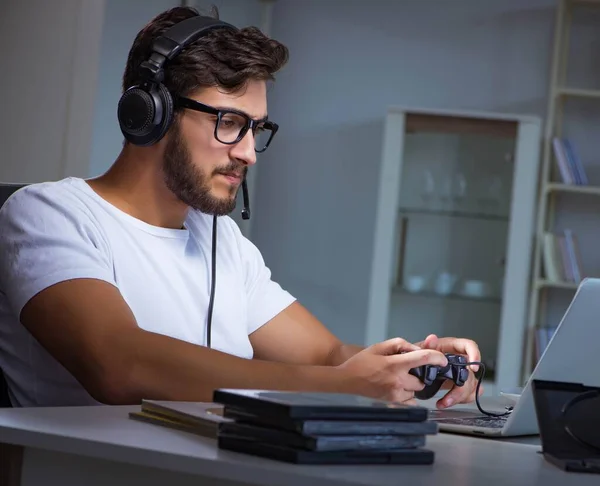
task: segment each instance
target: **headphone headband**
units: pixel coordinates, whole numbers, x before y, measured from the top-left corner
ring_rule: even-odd
[[[222,28],[238,31],[237,27],[230,24],[211,17],[195,16],[184,20],[170,27],[152,42],[152,52],[147,60],[143,61],[139,67],[139,71],[146,81],[138,85],[129,87],[123,94],[119,102],[117,113],[119,124],[124,137],[131,143],[142,146],[146,146],[154,144],[161,140],[170,127],[173,117],[173,100],[171,94],[164,84],[164,67],[166,63],[174,58],[187,46],[213,30]]]
[[[163,79],[163,67],[166,61],[173,59],[185,47],[215,29],[224,28],[231,30],[239,30],[231,24],[210,17],[198,16],[194,16],[172,26],[168,29],[160,36],[155,39],[152,46],[152,53],[147,61],[143,62],[140,67],[143,73],[150,79],[161,83]]]

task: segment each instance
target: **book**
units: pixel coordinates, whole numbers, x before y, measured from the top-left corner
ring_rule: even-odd
[[[144,422],[190,432],[199,435],[212,438],[217,438],[219,425],[220,424],[234,421],[223,416],[223,407],[218,404],[210,402],[188,402],[174,401],[142,400],[141,411],[129,413],[129,418]]]
[[[553,137],[552,142],[554,154],[558,169],[563,183],[567,184],[584,185],[588,185],[589,181],[585,169],[572,141],[567,138]]]
[[[544,272],[547,279],[554,282],[569,282],[579,284],[586,277],[583,271],[581,258],[577,236],[569,229],[564,229],[561,233],[557,234],[548,231],[543,233],[543,255]]]

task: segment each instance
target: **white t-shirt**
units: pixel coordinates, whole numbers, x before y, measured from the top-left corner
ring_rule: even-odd
[[[131,309],[140,328],[200,345],[206,345],[206,328],[211,272],[212,216],[191,210],[185,222],[185,229],[176,230],[153,226],[131,216],[105,201],[83,179],[67,178],[60,181],[29,185],[13,194],[0,211],[0,367],[6,376],[13,406],[36,406],[97,404],[67,370],[49,355],[17,319],[23,307],[32,297],[44,289],[61,281],[77,278],[93,278],[103,280],[117,287]],[[253,351],[248,336],[291,304],[295,299],[273,281],[258,249],[244,237],[231,217],[218,217],[217,244],[216,287],[212,322],[211,347],[244,358],[252,359]]]

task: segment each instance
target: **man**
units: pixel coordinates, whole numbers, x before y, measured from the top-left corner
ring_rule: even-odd
[[[239,30],[217,29],[185,48],[166,66],[164,83],[176,103],[174,119],[163,137],[149,145],[126,143],[116,161],[104,175],[88,180],[73,178],[27,186],[12,196],[0,213],[0,365],[6,376],[14,406],[139,403],[142,398],[177,400],[211,401],[213,389],[223,387],[347,392],[411,403],[423,384],[408,371],[423,364],[446,365],[445,351],[467,354],[471,361],[480,359],[478,347],[471,340],[430,337],[418,346],[397,338],[364,349],[340,342],[297,301],[273,281],[259,251],[226,215],[234,209],[236,195],[247,171],[277,129],[267,118],[266,86],[287,61],[287,48],[253,28]],[[142,82],[140,64],[149,58],[152,41],[169,27],[198,14],[191,8],[176,7],[156,17],[137,35],[128,58],[123,80],[123,90]],[[443,405],[474,399],[475,381],[472,376],[467,385],[450,391]]]

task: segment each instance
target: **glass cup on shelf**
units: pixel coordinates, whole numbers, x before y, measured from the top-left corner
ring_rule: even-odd
[[[489,283],[483,280],[475,279],[467,279],[463,284],[462,294],[469,297],[478,298],[484,298],[490,296],[491,292],[491,287]]]
[[[433,200],[435,195],[436,189],[435,179],[431,170],[429,169],[424,169],[422,176],[421,198],[425,207],[427,207],[431,204]]]
[[[439,197],[443,205],[444,209],[448,210],[451,209],[450,203],[453,201],[453,182],[451,178],[447,178],[443,181]]]
[[[443,271],[438,274],[435,283],[435,292],[440,295],[447,295],[451,294],[454,289],[456,283],[458,279],[457,275],[447,271]]]
[[[493,175],[488,179],[487,184],[482,184],[483,192],[478,199],[479,204],[482,212],[489,213],[495,213],[497,214],[502,211],[503,197],[503,183],[501,179],[498,175]]]
[[[404,284],[404,288],[409,292],[414,293],[423,292],[426,288],[428,278],[424,275],[416,274],[410,274],[405,277]]]
[[[492,177],[489,186],[489,195],[493,209],[497,212],[502,211],[503,193],[503,184],[501,178],[496,175]]]
[[[452,195],[454,200],[457,205],[461,205],[464,201],[466,196],[467,190],[467,181],[465,175],[461,172],[457,172],[454,176],[452,180]]]
[[[465,176],[462,172],[458,172],[449,177],[446,178],[443,182],[440,194],[440,199],[445,209],[450,210],[460,207],[464,202],[467,192],[467,180]]]

